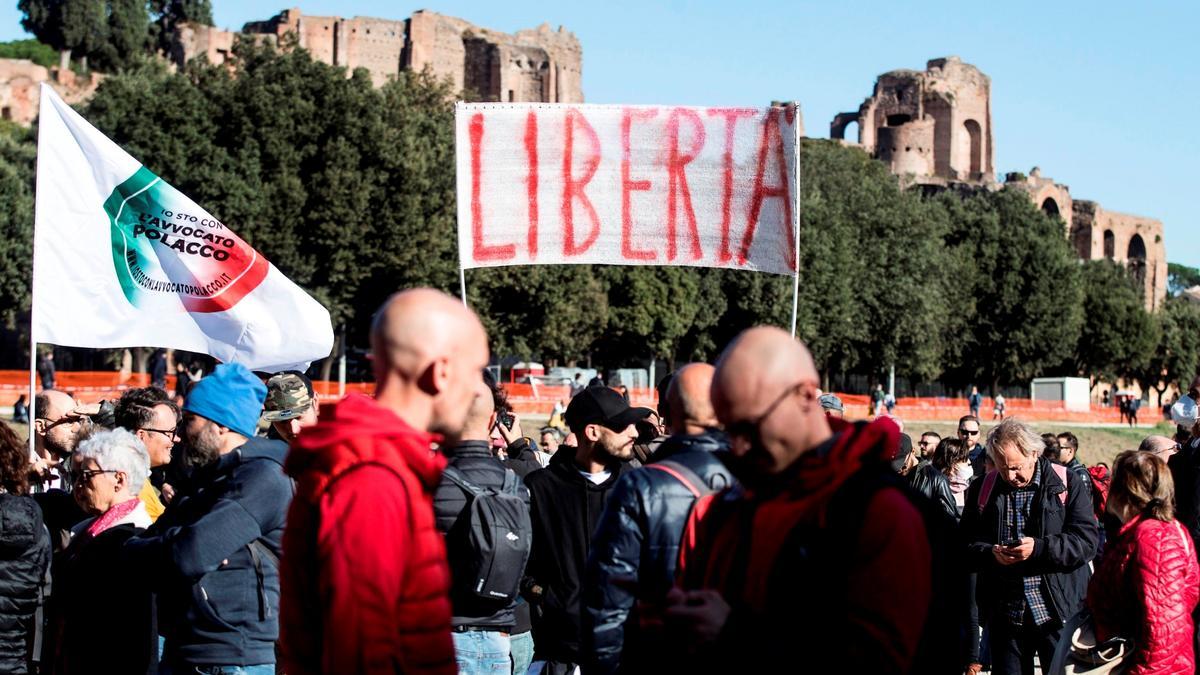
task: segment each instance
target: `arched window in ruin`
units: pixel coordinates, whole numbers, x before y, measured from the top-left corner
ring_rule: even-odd
[[[969,119],[964,122],[964,126],[969,138],[969,170],[971,174],[977,174],[982,173],[982,131],[978,122],[972,119]]]
[[[843,129],[843,134],[841,138],[853,140],[855,142],[860,142],[859,125],[857,121],[854,121],[847,123]]]
[[[1103,236],[1104,257],[1110,260],[1115,259],[1115,238],[1113,232],[1110,230],[1105,230]]]
[[[1041,203],[1041,210],[1048,216],[1052,218],[1060,218],[1060,211],[1057,202],[1052,197],[1048,197]]]
[[[1146,270],[1146,248],[1141,235],[1135,234],[1131,239],[1128,247],[1127,262],[1130,272],[1140,286],[1144,286]]]

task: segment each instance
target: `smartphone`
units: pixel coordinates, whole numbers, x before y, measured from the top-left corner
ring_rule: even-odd
[[[1001,545],[1007,548],[1014,548],[1019,547],[1022,543],[1022,539],[1016,538],[1018,539],[1011,539]]]
[[[506,429],[511,431],[515,420],[514,415],[508,411],[501,411],[498,416],[498,423],[503,425]]]

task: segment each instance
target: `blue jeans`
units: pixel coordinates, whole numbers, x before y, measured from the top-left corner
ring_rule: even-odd
[[[159,675],[276,675],[276,664],[267,664],[247,666],[192,665],[181,664],[173,666],[160,662]]]
[[[534,643],[531,632],[510,635],[512,669],[513,675],[525,675],[533,659],[534,647]]]
[[[510,641],[507,635],[497,631],[468,631],[452,633],[458,667],[460,675],[494,674],[507,675],[511,672],[510,651]]]

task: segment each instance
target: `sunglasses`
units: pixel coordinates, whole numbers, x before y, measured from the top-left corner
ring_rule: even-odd
[[[962,435],[975,436],[979,435],[980,433],[979,429],[975,430],[959,429],[958,433]]]
[[[757,443],[759,427],[765,422],[784,400],[804,386],[805,382],[800,382],[787,388],[767,407],[765,411],[754,419],[729,423],[725,428],[725,432],[730,439],[736,439],[749,440],[753,444]]]

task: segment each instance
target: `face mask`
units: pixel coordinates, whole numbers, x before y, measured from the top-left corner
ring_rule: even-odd
[[[1200,412],[1198,409],[1196,401],[1189,396],[1185,395],[1173,404],[1171,408],[1171,417],[1174,423],[1179,426],[1190,427],[1194,425]]]

